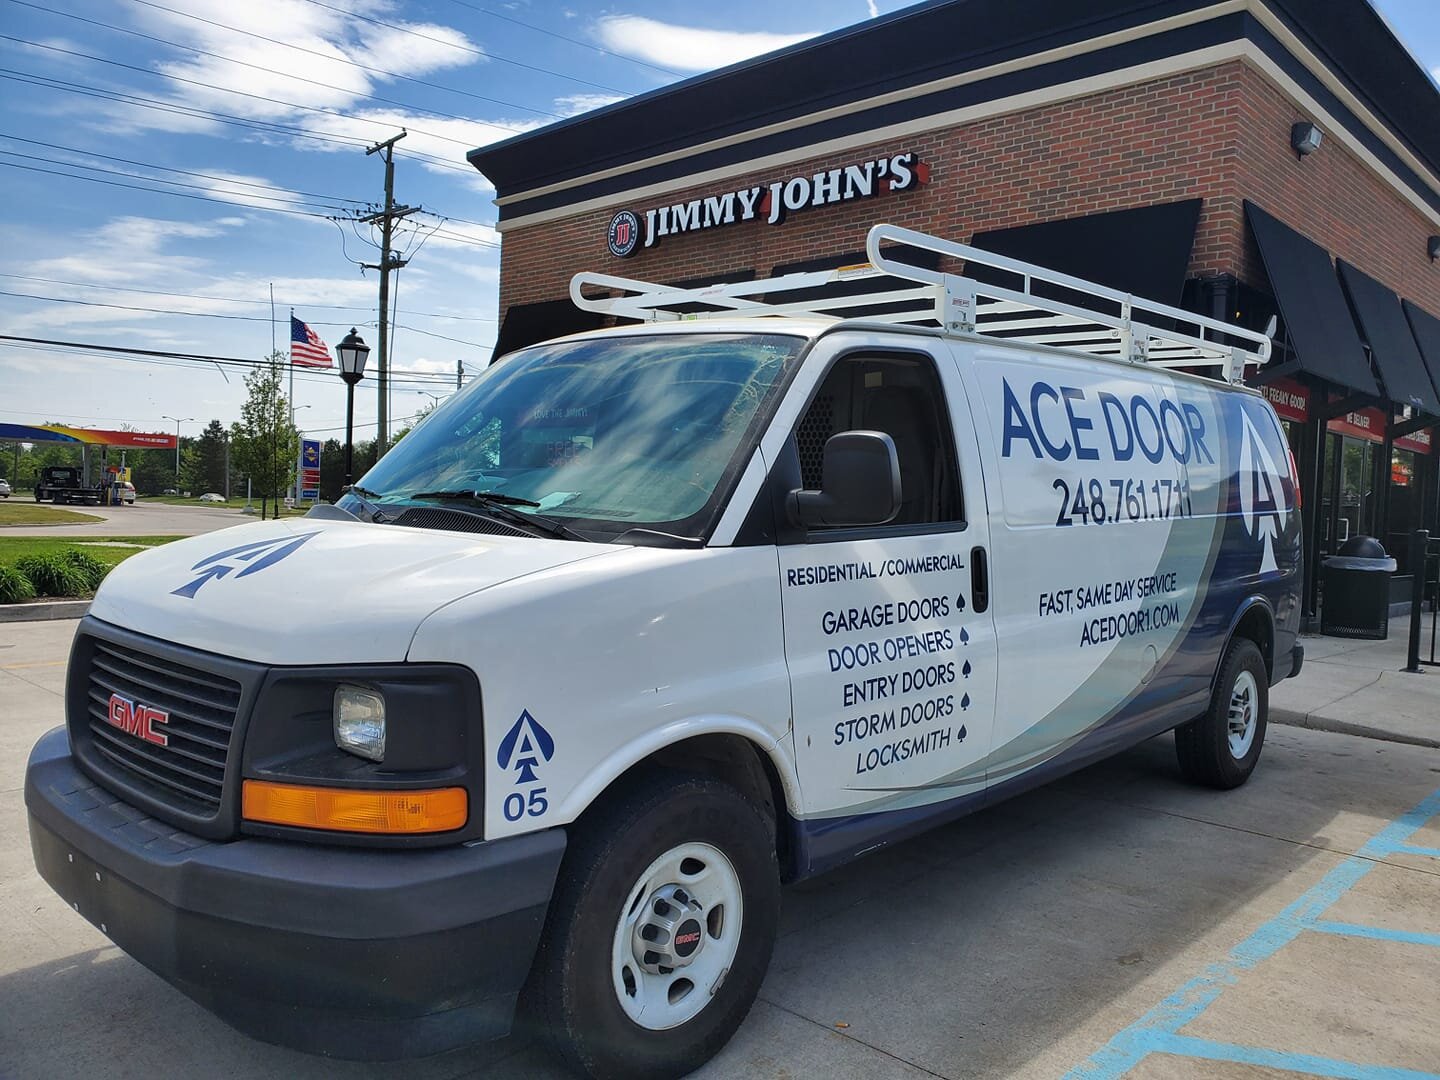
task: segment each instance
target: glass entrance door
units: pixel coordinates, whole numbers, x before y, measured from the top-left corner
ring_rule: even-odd
[[[1358,535],[1375,535],[1378,494],[1376,479],[1382,446],[1365,440],[1331,433],[1327,437],[1323,494],[1321,511],[1324,533],[1323,549],[1326,554],[1334,554],[1350,537]]]

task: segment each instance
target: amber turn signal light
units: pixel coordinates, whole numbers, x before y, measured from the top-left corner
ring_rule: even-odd
[[[412,834],[446,832],[461,828],[468,819],[468,798],[465,788],[445,788],[401,791],[343,789],[245,780],[242,789],[242,818],[251,821],[313,829],[379,834]]]

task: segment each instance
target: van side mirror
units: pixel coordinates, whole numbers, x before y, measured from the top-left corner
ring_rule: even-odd
[[[823,451],[821,491],[798,489],[790,492],[787,501],[789,516],[794,524],[805,526],[860,526],[884,524],[895,517],[901,506],[901,480],[897,452],[892,438],[883,432],[858,430],[834,434],[828,440]]]

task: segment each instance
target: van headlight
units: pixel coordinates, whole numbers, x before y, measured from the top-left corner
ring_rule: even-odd
[[[386,747],[386,713],[384,696],[379,691],[351,685],[341,685],[334,691],[333,706],[333,727],[335,744],[341,749],[372,761],[383,761]]]

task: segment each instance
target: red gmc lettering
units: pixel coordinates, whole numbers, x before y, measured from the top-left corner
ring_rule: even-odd
[[[157,725],[165,725],[168,721],[168,713],[143,704],[138,704],[117,694],[111,694],[108,705],[108,722],[119,730],[148,742],[161,746],[168,746],[168,734],[157,729]]]

